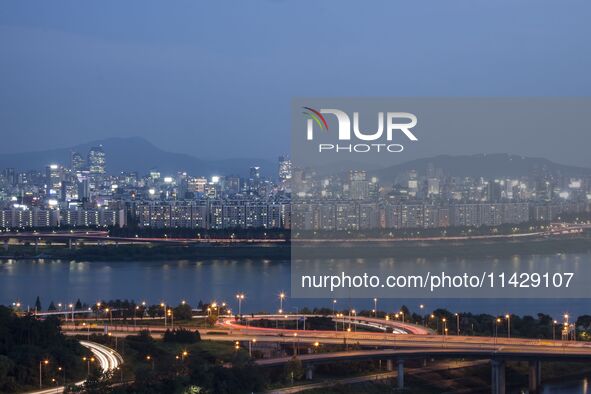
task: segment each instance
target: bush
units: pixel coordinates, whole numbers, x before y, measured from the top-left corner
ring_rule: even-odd
[[[193,332],[183,328],[172,330],[166,330],[163,337],[163,341],[166,342],[180,343],[189,344],[195,343],[201,340],[200,335],[198,331]]]

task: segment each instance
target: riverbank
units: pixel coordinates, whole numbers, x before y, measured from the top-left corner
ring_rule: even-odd
[[[542,255],[566,253],[586,253],[591,251],[591,238],[585,235],[562,237],[516,238],[493,240],[469,239],[460,241],[456,240],[404,241],[380,240],[362,241],[335,241],[307,243],[273,242],[224,243],[181,245],[147,244],[131,244],[79,245],[71,248],[61,245],[10,245],[0,252],[0,259],[53,259],[87,261],[146,261],[177,259],[203,259],[236,258],[279,260],[288,260],[292,258],[292,246],[296,245],[294,257],[301,258],[325,258],[344,257],[348,258],[379,257],[401,258],[464,257],[503,257],[517,255]]]

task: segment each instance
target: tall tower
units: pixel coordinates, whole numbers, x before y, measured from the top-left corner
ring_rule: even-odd
[[[278,175],[280,180],[283,181],[291,179],[292,173],[292,164],[288,157],[282,156],[280,156],[278,162],[279,160]]]
[[[105,174],[106,170],[106,164],[105,153],[101,145],[91,148],[88,154],[88,162],[89,172],[92,174]]]
[[[84,169],[85,162],[84,161],[83,157],[77,152],[72,152],[71,157],[71,169],[74,171],[80,171]]]

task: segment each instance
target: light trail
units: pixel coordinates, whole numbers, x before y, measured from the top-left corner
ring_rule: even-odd
[[[98,362],[103,372],[106,372],[118,368],[123,362],[122,356],[114,350],[106,346],[94,342],[86,341],[80,341],[80,344],[90,350]],[[64,385],[51,388],[29,392],[26,394],[42,394],[63,393],[65,389]],[[73,383],[77,386],[81,386],[85,381],[85,380]]]

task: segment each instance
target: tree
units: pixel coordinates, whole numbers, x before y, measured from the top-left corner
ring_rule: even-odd
[[[166,330],[163,337],[163,341],[166,342],[182,343],[191,344],[200,341],[200,335],[198,331],[192,332],[183,328],[172,330]]]
[[[217,321],[217,315],[213,314],[211,314],[206,318],[206,322],[209,327],[214,327]]]
[[[408,308],[404,305],[402,305],[399,311],[403,313],[405,318],[411,318],[411,314]]]
[[[198,386],[192,385],[188,387],[183,391],[183,394],[198,394],[203,392],[202,388]]]
[[[56,309],[56,307],[53,301],[51,301],[49,307],[48,306],[48,311],[55,311]]]
[[[589,329],[591,326],[591,316],[589,315],[582,315],[580,316],[579,316],[576,322],[576,326],[579,327],[581,327],[585,329]]]
[[[176,320],[190,320],[192,317],[192,309],[190,305],[186,303],[178,306],[174,309],[174,315]]]
[[[77,299],[77,301],[75,305],[75,309],[78,310],[82,309],[82,304],[80,300],[81,299]]]
[[[285,380],[292,383],[296,380],[300,380],[304,375],[304,371],[302,363],[296,356],[293,356],[291,360],[287,362],[284,368],[284,376]]]
[[[35,310],[38,312],[42,311],[42,306],[39,295],[38,297],[37,295],[35,303]]]
[[[14,391],[16,387],[16,383],[14,377],[10,376],[9,375],[15,366],[14,362],[10,359],[4,355],[0,355],[0,392],[9,392]]]
[[[85,351],[76,339],[64,336],[61,332],[59,319],[51,316],[44,319],[39,319],[33,315],[17,316],[11,308],[0,306],[0,354],[4,355],[0,357],[0,392],[13,392],[24,391],[39,381],[38,364],[40,360],[49,359],[50,368],[59,364],[65,369],[70,377],[81,376],[84,368],[80,360]]]
[[[111,392],[112,378],[112,371],[105,372],[98,368],[94,368],[89,375],[84,383],[84,392],[88,394],[102,394]]]

